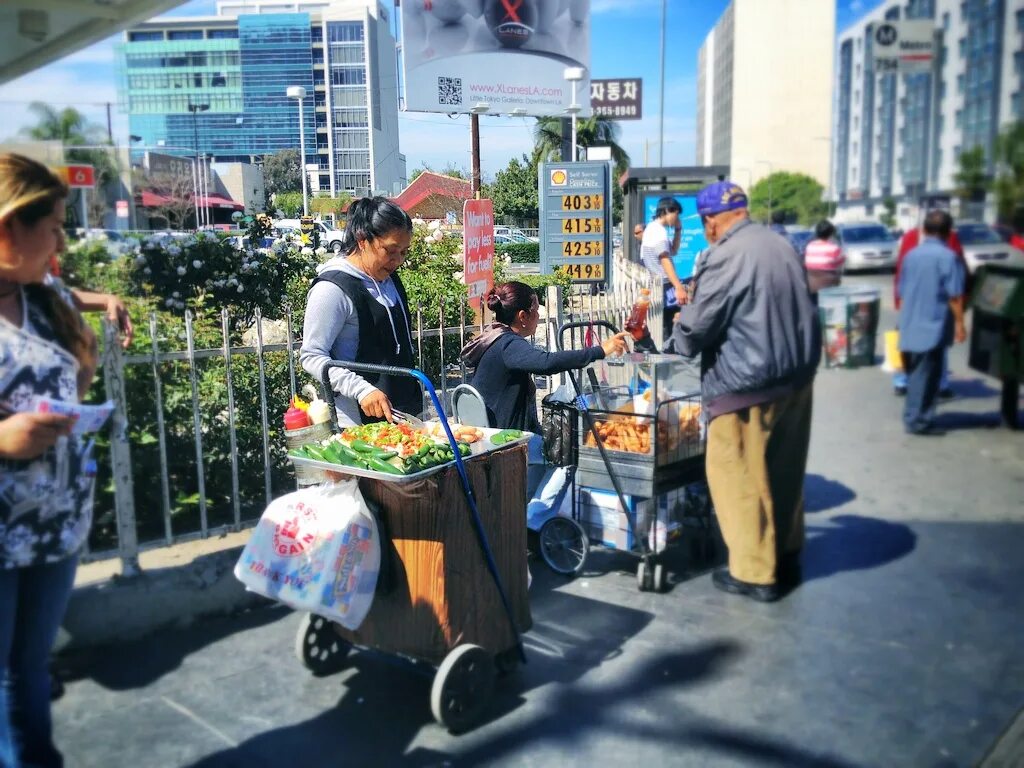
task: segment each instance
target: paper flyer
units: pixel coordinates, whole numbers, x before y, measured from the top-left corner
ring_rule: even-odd
[[[95,432],[102,428],[114,409],[112,400],[100,405],[88,405],[58,400],[43,396],[35,398],[34,411],[40,413],[52,413],[71,416],[76,419],[72,434],[81,435]]]

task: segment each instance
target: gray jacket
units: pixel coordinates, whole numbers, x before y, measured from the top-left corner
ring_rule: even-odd
[[[773,400],[811,381],[820,360],[820,332],[817,314],[809,294],[803,264],[788,240],[750,220],[735,224],[720,240],[706,251],[694,279],[695,291],[690,304],[682,307],[673,331],[676,351],[689,356],[701,355],[703,401],[710,417]]]

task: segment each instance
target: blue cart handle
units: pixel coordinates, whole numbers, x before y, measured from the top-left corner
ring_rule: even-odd
[[[330,369],[341,368],[360,373],[376,373],[386,375],[411,377],[420,382],[430,396],[453,452],[454,459],[464,493],[470,508],[476,537],[483,552],[488,569],[493,579],[512,629],[521,661],[527,663],[521,636],[497,568],[478,509],[465,466],[435,389],[428,377],[419,370],[392,366],[342,361],[329,361],[323,367],[321,377],[323,396],[329,405],[332,428],[338,432],[337,414],[334,394],[330,379]]]

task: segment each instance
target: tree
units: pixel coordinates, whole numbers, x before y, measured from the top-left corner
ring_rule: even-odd
[[[1005,128],[997,138],[995,146],[996,176],[994,188],[999,221],[1006,223],[1014,223],[1017,216],[1024,215],[1024,121],[1016,121]]]
[[[983,202],[987,190],[990,185],[984,148],[980,146],[961,152],[958,161],[958,169],[954,176],[956,187],[955,193],[964,208],[974,203]]]
[[[787,221],[795,221],[801,224],[810,225],[827,215],[827,203],[822,200],[823,186],[807,174],[777,171],[759,180],[749,191],[750,213],[753,218],[763,220],[769,219],[773,211],[782,210],[785,214]]]
[[[511,159],[506,168],[498,171],[492,184],[485,185],[485,195],[493,200],[496,221],[513,220],[518,223],[525,221],[535,222],[538,217],[537,175],[528,157],[524,154],[521,161],[515,158]]]
[[[610,146],[614,167],[612,183],[613,191],[613,220],[616,224],[622,220],[622,193],[617,180],[630,164],[629,156],[619,143],[622,128],[617,122],[604,118],[592,117],[577,121],[577,146],[585,148],[599,146]],[[535,179],[539,162],[556,161],[561,160],[562,137],[562,119],[557,117],[542,117],[537,119],[533,129],[534,137],[534,150],[532,160],[532,171]]]
[[[272,210],[280,211],[284,218],[295,218],[302,215],[303,207],[303,197],[301,192],[293,191],[286,191],[284,192],[278,192],[275,196],[272,205]]]
[[[893,228],[896,223],[895,213],[897,205],[896,201],[893,197],[889,196],[883,200],[884,213],[880,215],[880,222],[888,228]]]
[[[137,172],[134,178],[134,186],[137,192],[148,191],[161,198],[158,204],[147,209],[151,218],[154,217],[164,219],[169,229],[184,229],[187,222],[194,219],[195,205],[193,198],[194,186],[191,178],[182,174],[162,173],[147,175]]]
[[[65,147],[65,162],[93,165],[95,174],[95,188],[86,196],[89,221],[97,224],[109,210],[104,189],[118,180],[120,168],[112,147],[110,152],[93,147],[110,144],[107,135],[102,127],[89,122],[87,118],[75,109],[70,107],[59,110],[42,102],[32,102],[28,109],[37,117],[36,125],[23,130],[24,134],[38,141],[60,141]],[[76,216],[79,206],[68,206],[73,208]],[[77,146],[92,148],[73,149]]]
[[[344,192],[333,198],[328,192],[321,192],[309,201],[309,209],[311,213],[320,217],[332,216],[336,220],[343,215],[345,209],[352,200],[352,196]]]
[[[299,154],[298,150],[288,149],[264,157],[263,166],[264,182],[268,203],[273,195],[288,192],[302,191],[302,173],[300,165]]]

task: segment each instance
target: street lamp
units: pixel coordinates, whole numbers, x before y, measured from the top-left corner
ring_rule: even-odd
[[[771,162],[764,160],[755,160],[755,164],[764,164],[768,166],[768,181],[769,203],[769,217],[773,209],[772,190],[772,181],[771,177],[773,173],[773,167]]]
[[[572,83],[572,101],[570,106],[566,110],[571,116],[571,135],[572,161],[577,161],[577,115],[582,110],[577,101],[577,84],[584,78],[585,70],[581,67],[569,67],[564,70],[564,79]]]
[[[300,144],[300,165],[302,177],[303,209],[303,216],[308,216],[308,182],[306,168],[304,130],[304,121],[303,102],[307,92],[305,88],[301,86],[289,86],[286,91],[287,97],[298,100]]]
[[[193,115],[194,138],[194,149],[196,157],[195,165],[198,185],[201,189],[202,183],[198,173],[200,166],[200,159],[198,138],[197,113],[208,111],[211,105],[207,104],[194,104],[189,98],[187,109]],[[206,205],[204,205],[202,211],[204,221],[201,223],[205,223]],[[197,215],[197,230],[201,225]],[[197,202],[197,211],[199,210]]]
[[[817,136],[812,138],[817,141],[824,141],[828,142],[829,148],[829,161],[828,182],[826,195],[827,207],[830,219],[834,214],[830,212],[832,211],[833,185],[834,172],[833,165],[833,137],[831,136]]]

